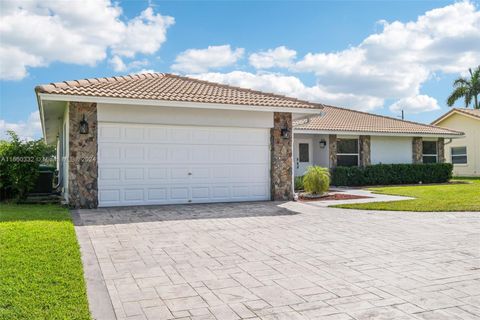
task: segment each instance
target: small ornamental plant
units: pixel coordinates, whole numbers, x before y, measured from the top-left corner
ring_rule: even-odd
[[[311,166],[307,168],[307,171],[303,178],[304,190],[308,193],[314,195],[321,195],[328,191],[330,183],[330,174],[328,169],[323,167],[315,166]]]

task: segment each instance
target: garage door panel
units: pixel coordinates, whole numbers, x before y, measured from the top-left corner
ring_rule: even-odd
[[[269,172],[269,129],[225,128],[215,128],[194,126],[188,127],[139,124],[125,124],[99,123],[99,202],[99,206],[106,206],[200,202],[267,200],[270,195]]]
[[[164,145],[154,145],[149,148],[147,148],[147,156],[146,158],[147,162],[167,162],[168,158],[168,146]]]
[[[145,129],[147,133],[146,132],[147,141],[162,142],[167,142],[168,140],[168,129],[165,127],[150,127]]]
[[[124,128],[124,137],[126,141],[140,141],[144,140],[144,132],[145,132],[144,128],[138,127],[127,127],[129,128]]]
[[[183,143],[188,144],[192,142],[192,128],[188,127],[171,127],[170,129],[169,127],[170,138],[169,140],[174,143]]]
[[[168,175],[168,171],[167,168],[147,168],[148,175],[147,173],[147,175],[149,180],[166,179],[167,179]]]
[[[187,146],[170,146],[169,149],[169,156],[168,160],[171,162],[178,163],[180,162],[187,163],[189,162],[190,154],[190,148]]]
[[[123,148],[123,153],[124,157],[122,160],[126,161],[131,163],[132,161],[139,162],[143,162],[145,158],[144,157],[144,151],[145,147],[140,145],[139,146],[135,145],[128,145]]]
[[[177,180],[181,179],[186,180],[190,180],[190,174],[189,176],[190,170],[188,167],[180,167],[178,168],[170,168],[170,178],[173,180]]]
[[[100,204],[101,203],[111,203],[115,204],[119,202],[120,200],[120,190],[118,189],[102,189],[104,190],[99,190],[99,195],[98,195]]]
[[[125,201],[143,201],[144,199],[144,189],[125,189],[124,192],[123,191]]]
[[[119,141],[121,137],[121,127],[119,126],[110,126],[106,125],[108,126],[102,126],[99,130],[99,140],[106,141]]]
[[[144,180],[144,169],[142,168],[125,168],[124,171],[124,176],[125,180],[130,180],[128,181],[136,180],[140,180],[140,181]]]
[[[170,187],[171,193],[170,199],[175,200],[181,200],[188,201],[189,199],[189,187],[188,186],[184,186],[184,187]]]
[[[168,189],[167,187],[162,187],[164,188],[149,188],[147,194],[148,195],[147,200],[150,201],[160,201],[164,202],[167,201],[167,197]]]
[[[231,158],[230,163],[240,163],[244,164],[253,163],[260,163],[264,164],[264,163],[268,162],[269,157],[269,153],[264,146],[231,146]]]

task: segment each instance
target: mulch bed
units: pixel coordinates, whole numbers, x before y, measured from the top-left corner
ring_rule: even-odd
[[[317,198],[304,198],[300,196],[299,199],[301,201],[315,201],[334,200],[343,200],[358,199],[371,198],[373,197],[344,194],[340,194],[334,193],[336,194],[330,194]]]

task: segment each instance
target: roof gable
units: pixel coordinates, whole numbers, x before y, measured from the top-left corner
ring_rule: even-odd
[[[449,111],[443,115],[432,122],[432,125],[437,125],[441,122],[455,114],[463,116],[465,116],[473,118],[477,120],[480,120],[480,109],[476,109],[458,108],[454,108]]]

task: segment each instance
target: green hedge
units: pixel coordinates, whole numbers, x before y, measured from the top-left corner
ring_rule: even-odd
[[[433,163],[429,164],[381,164],[362,167],[338,167],[332,170],[332,178],[331,185],[340,186],[354,186],[377,185],[406,184],[429,183],[437,183],[446,182],[450,180],[452,176],[453,165],[449,163]]]

